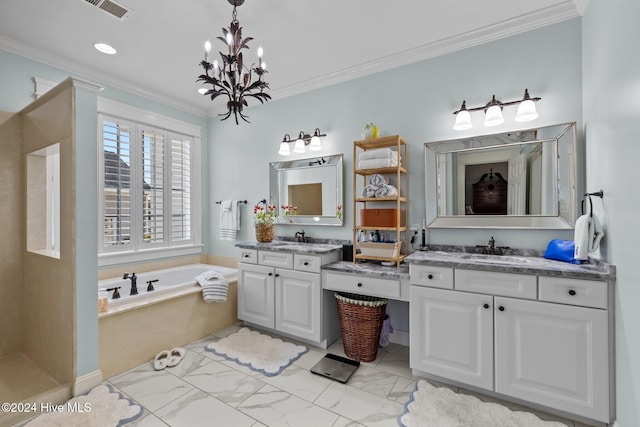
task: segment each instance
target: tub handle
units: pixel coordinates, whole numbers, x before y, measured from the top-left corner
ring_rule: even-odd
[[[120,298],[119,289],[121,288],[119,285],[118,287],[108,288],[106,290],[107,292],[112,291],[114,291],[112,297],[112,299],[118,299]]]
[[[155,283],[159,281],[159,279],[154,279],[156,280],[151,280],[146,282],[148,286],[147,287],[147,292],[154,291],[153,283]]]

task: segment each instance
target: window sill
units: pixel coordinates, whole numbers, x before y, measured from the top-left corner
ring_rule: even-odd
[[[153,261],[167,258],[190,255],[201,254],[203,246],[202,244],[197,244],[193,245],[177,246],[173,247],[148,249],[136,251],[123,251],[121,252],[98,254],[98,266],[101,267],[128,263]]]

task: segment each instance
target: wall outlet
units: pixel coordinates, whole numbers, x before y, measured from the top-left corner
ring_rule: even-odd
[[[412,224],[410,228],[411,231],[418,231],[419,227],[419,225],[417,224]]]

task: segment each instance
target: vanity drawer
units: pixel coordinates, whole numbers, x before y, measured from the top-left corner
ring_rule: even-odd
[[[544,301],[597,308],[607,309],[607,282],[575,279],[539,276],[539,299]]]
[[[416,285],[425,286],[448,289],[453,289],[454,285],[454,277],[453,268],[431,266],[425,265],[409,264],[410,278],[410,285]]]
[[[291,269],[293,269],[293,254],[291,253],[280,252],[262,251],[258,251],[258,263],[261,265]]]
[[[257,264],[257,255],[258,251],[254,249],[242,249],[242,248],[238,250],[238,262],[255,264],[256,262]]]
[[[383,297],[394,299],[399,299],[401,294],[400,280],[396,279],[382,279],[370,277],[365,277],[358,275],[347,275],[331,273],[326,273],[326,281],[323,282],[323,288],[338,291],[342,291],[359,294]]]
[[[305,255],[299,254],[294,254],[294,260],[293,258],[294,265],[294,269],[297,270],[311,272],[316,273],[320,273],[322,261],[320,256]]]
[[[529,299],[537,299],[537,276],[533,275],[518,274],[471,270],[456,269],[454,274],[455,278],[455,290],[495,295],[498,296],[508,296]]]

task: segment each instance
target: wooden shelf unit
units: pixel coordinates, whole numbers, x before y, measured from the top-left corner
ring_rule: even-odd
[[[354,216],[353,241],[357,243],[357,235],[360,230],[377,230],[387,232],[395,232],[395,242],[402,242],[398,256],[392,257],[385,257],[366,255],[356,253],[356,244],[354,244],[353,261],[364,259],[387,262],[395,262],[398,267],[407,255],[408,239],[407,233],[408,229],[408,164],[407,143],[399,134],[366,140],[354,141],[354,181],[353,185],[354,197]],[[369,205],[381,203],[389,207],[393,204],[399,213],[396,225],[392,227],[363,226],[359,224],[360,220],[359,208],[364,209]],[[369,177],[375,174],[396,176],[394,184],[398,190],[398,196],[381,198],[371,197],[362,197],[362,189],[358,190],[358,181],[365,186]],[[398,151],[398,166],[367,169],[358,169],[359,154],[364,151],[381,148],[391,148]]]

